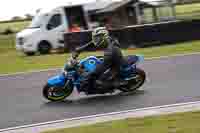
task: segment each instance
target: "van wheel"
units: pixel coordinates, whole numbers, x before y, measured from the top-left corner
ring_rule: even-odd
[[[32,56],[35,55],[35,52],[26,52],[25,54],[28,56]]]
[[[43,41],[39,44],[38,48],[38,52],[39,50],[40,54],[46,54],[50,53],[51,47],[51,46],[48,42],[44,41]]]

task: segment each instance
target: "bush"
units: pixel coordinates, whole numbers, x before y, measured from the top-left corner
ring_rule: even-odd
[[[11,28],[6,28],[2,33],[3,35],[7,35],[15,33]]]

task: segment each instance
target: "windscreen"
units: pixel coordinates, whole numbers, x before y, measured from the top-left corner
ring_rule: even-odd
[[[28,28],[40,28],[40,27],[44,21],[47,16],[47,14],[39,14],[35,16],[32,21]]]

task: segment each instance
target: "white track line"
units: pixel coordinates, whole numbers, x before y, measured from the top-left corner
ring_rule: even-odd
[[[102,114],[87,116],[74,118],[68,119],[59,120],[55,121],[51,121],[42,123],[27,125],[15,127],[3,129],[0,129],[0,132],[8,132],[20,130],[37,127],[38,128],[46,125],[48,128],[49,126],[47,125],[59,124],[66,122],[70,122],[82,120],[88,120],[93,118],[97,119],[98,118],[111,116],[112,120],[113,118],[114,120],[117,115],[121,115],[129,113],[136,113],[148,111],[150,112],[146,112],[150,114],[149,115],[163,114],[167,114],[171,112],[182,112],[189,111],[198,106],[198,111],[200,108],[200,101],[195,101],[197,102],[190,102],[184,103],[174,104],[159,106],[143,108],[130,110],[115,112]],[[184,107],[188,106],[191,108],[184,111],[184,109],[175,109],[179,107],[185,108]],[[170,111],[170,108],[174,108],[175,111]],[[154,110],[159,110],[159,109],[163,111],[156,111]],[[148,114],[146,114],[147,117],[148,115]],[[143,114],[144,115],[145,117],[145,114]],[[112,117],[113,116],[115,116],[115,117]]]
[[[22,75],[32,73],[38,73],[42,72],[53,71],[61,69],[62,67],[58,68],[54,68],[50,69],[38,70],[26,72],[19,72],[11,74],[0,74],[0,77],[13,76]],[[179,54],[176,54],[167,56],[153,57],[149,58],[145,58],[145,60],[150,60],[163,59],[175,57],[187,56],[194,55],[200,55],[200,52],[196,52],[194,53]]]
[[[0,77],[12,76],[23,75],[33,73],[38,73],[42,72],[53,71],[61,69],[62,68],[54,68],[50,69],[39,70],[24,72],[20,72],[9,74],[1,74]]]
[[[200,55],[200,52],[196,52],[194,53],[179,54],[175,54],[173,56],[173,54],[168,56],[164,56],[156,57],[147,58],[144,60],[149,60],[162,59],[176,57],[188,56],[195,55]]]

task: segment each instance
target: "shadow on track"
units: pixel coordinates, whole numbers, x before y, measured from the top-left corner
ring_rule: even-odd
[[[78,107],[82,106],[87,107],[92,107],[98,105],[106,104],[109,105],[116,104],[120,101],[126,100],[126,99],[131,97],[131,100],[135,100],[136,99],[142,95],[146,93],[146,91],[144,90],[138,90],[133,93],[121,93],[106,95],[87,96],[82,97],[75,100],[68,100],[57,102],[48,102],[43,105],[43,107],[48,107],[46,108],[53,107],[57,107],[55,108],[62,107],[74,107],[78,106]]]

